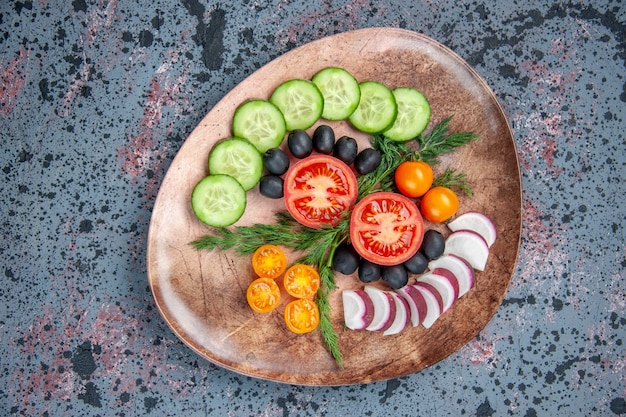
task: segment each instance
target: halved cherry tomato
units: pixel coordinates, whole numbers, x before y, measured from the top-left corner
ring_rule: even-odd
[[[455,214],[459,206],[458,196],[451,189],[441,186],[437,186],[429,190],[423,197],[421,201],[420,208],[423,217],[428,220],[435,223],[440,223],[445,221]]]
[[[427,163],[420,161],[407,161],[400,164],[395,171],[395,183],[401,193],[408,197],[415,198],[420,197],[428,191],[432,185],[434,177],[432,169]]]
[[[316,294],[320,284],[320,278],[318,272],[311,266],[304,264],[295,264],[289,268],[286,272],[283,280],[285,289],[291,296],[298,298],[312,298]]]
[[[260,247],[255,251],[252,257],[252,265],[255,272],[259,277],[265,277],[275,279],[282,275],[286,268],[287,262],[284,252],[276,245],[267,244]]]
[[[347,165],[338,159],[327,155],[314,155],[301,160],[292,165],[284,179],[284,198],[288,212],[300,223],[311,228],[319,228],[325,225],[336,225],[343,215],[347,212],[355,202],[358,190],[355,174]]]
[[[285,308],[284,319],[287,326],[292,332],[299,334],[308,333],[312,331],[318,326],[320,319],[319,310],[316,303],[312,300],[308,299],[298,299],[288,303]]]
[[[350,228],[350,239],[354,248],[360,256],[376,264],[388,266],[400,264],[412,257],[418,250],[423,239],[424,231],[423,220],[415,203],[401,194],[389,192],[376,192],[367,196],[357,203],[351,215]]]
[[[255,312],[264,313],[272,311],[279,305],[281,297],[280,289],[274,280],[270,278],[262,277],[253,281],[249,286],[246,293],[247,302]]]

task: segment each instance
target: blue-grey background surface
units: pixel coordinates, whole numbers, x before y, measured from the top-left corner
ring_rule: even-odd
[[[209,0],[3,0],[0,5],[0,132],[1,258],[0,311],[0,415],[53,416],[206,416],[609,416],[626,414],[626,247],[625,242],[626,146],[624,117],[626,106],[626,9],[621,1],[597,1],[363,0],[290,0],[217,2]],[[145,251],[152,205],[170,162],[198,122],[227,92],[262,65],[299,45],[335,33],[372,26],[400,27],[420,32],[446,45],[468,61],[491,86],[509,118],[517,145],[523,185],[523,230],[518,265],[504,303],[484,330],[457,353],[423,372],[390,381],[346,387],[299,387],[256,380],[221,369],[198,357],[173,335],[154,307],[146,276]]]

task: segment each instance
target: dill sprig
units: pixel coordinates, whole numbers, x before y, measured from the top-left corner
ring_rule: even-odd
[[[298,261],[315,267],[320,275],[321,285],[315,298],[320,312],[320,330],[324,343],[339,367],[343,368],[342,357],[338,341],[338,336],[331,323],[331,307],[329,301],[329,293],[336,288],[332,266],[332,261],[336,248],[349,238],[349,212],[333,227],[309,228],[298,223],[288,212],[282,211],[275,214],[276,224],[256,224],[249,226],[236,226],[229,228],[212,228],[211,233],[201,237],[190,244],[198,250],[223,250],[234,249],[239,256],[251,255],[256,249],[265,244],[276,244],[304,253]],[[450,117],[440,122],[429,132],[416,138],[414,142],[406,143],[395,142],[381,135],[373,135],[370,139],[372,147],[378,150],[382,157],[381,163],[374,172],[358,177],[358,200],[376,191],[394,191],[394,174],[397,167],[403,162],[410,160],[419,160],[436,165],[438,156],[477,138],[475,134],[462,132],[448,134]],[[464,174],[456,173],[455,169],[448,169],[436,179],[435,184],[458,188],[471,195],[471,191]]]
[[[316,300],[320,314],[320,319],[319,326],[322,338],[328,350],[333,357],[338,367],[343,368],[343,359],[338,339],[338,335],[333,326],[331,320],[331,306],[329,300],[330,291],[335,288],[334,274],[330,265],[326,264],[319,269],[319,273],[322,284],[318,290]]]
[[[438,163],[438,156],[442,154],[451,152],[456,148],[478,138],[478,135],[470,132],[455,132],[447,135],[451,116],[440,121],[431,131],[423,135],[418,136],[416,140],[419,145],[418,155],[418,159],[430,164],[434,164]]]
[[[288,212],[277,212],[275,216],[277,220],[275,224],[254,224],[250,226],[237,226],[233,228],[211,228],[211,232],[190,243],[198,250],[227,250],[233,248],[239,256],[252,254],[257,249],[264,244],[271,244],[280,245],[291,248],[297,251],[305,251],[310,249],[320,242],[321,239],[334,229],[327,227],[316,229],[306,227],[298,223]]]
[[[444,172],[434,179],[433,186],[443,186],[449,188],[456,189],[463,192],[470,197],[473,196],[473,191],[469,185],[466,174],[457,172],[455,168],[448,167]]]

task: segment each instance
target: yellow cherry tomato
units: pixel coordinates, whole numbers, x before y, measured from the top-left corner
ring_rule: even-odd
[[[286,305],[284,315],[285,322],[290,331],[299,334],[308,333],[312,331],[318,326],[320,319],[319,311],[316,303],[312,300],[304,298],[305,299],[298,299],[290,302]]]
[[[311,266],[304,264],[294,264],[285,273],[283,281],[285,289],[289,295],[298,298],[311,298],[315,296],[320,285],[320,278],[318,272]]]
[[[425,219],[434,223],[440,223],[446,221],[455,214],[459,206],[458,196],[453,191],[448,188],[440,186],[436,186],[429,190],[423,197],[420,204],[420,211]]]
[[[286,268],[287,262],[284,252],[276,245],[267,244],[260,247],[255,251],[252,257],[252,265],[255,272],[259,277],[263,277],[275,279],[282,275]]]
[[[261,277],[253,281],[249,286],[246,293],[247,302],[254,312],[265,313],[272,311],[279,305],[281,297],[280,289],[273,279],[265,277]]]

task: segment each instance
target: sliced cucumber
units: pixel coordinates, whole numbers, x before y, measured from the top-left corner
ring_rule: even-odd
[[[235,111],[232,122],[233,132],[234,136],[240,137],[248,140],[256,147],[259,152],[263,153],[271,148],[278,147],[284,139],[286,131],[285,119],[281,111],[273,104],[266,100],[258,99],[254,99],[241,104]]]
[[[293,79],[284,82],[275,89],[270,98],[270,102],[277,106],[283,114],[285,121],[287,130],[306,129],[310,127],[321,117],[324,104],[324,100],[322,94],[315,84],[310,81],[302,79]]]
[[[355,128],[363,132],[370,133],[378,133],[383,131],[393,125],[397,115],[397,105],[393,93],[388,87],[381,83],[374,81],[366,81],[359,84],[361,95],[359,104],[354,112],[350,115],[349,120]]]
[[[404,142],[415,138],[424,131],[430,121],[431,111],[429,103],[426,97],[419,91],[413,88],[407,87],[400,87],[392,90],[397,104],[398,114],[393,126],[382,133],[387,137],[398,142]]]
[[[246,205],[246,192],[236,179],[230,176],[221,174],[214,174],[206,177],[199,181],[192,191],[191,202],[193,210],[198,219],[209,226],[218,227],[223,227],[231,225],[237,221],[243,215]]]
[[[248,141],[244,139],[236,137],[231,137],[217,143],[212,149],[208,158],[208,166],[210,174],[226,174],[236,179],[246,191],[252,188],[260,181],[263,171],[263,162],[261,153]]]
[[[358,82],[353,75],[343,68],[332,67],[328,67],[321,70],[312,77],[312,82],[318,87],[322,94],[324,99],[324,104],[322,117],[328,120],[340,120],[347,119],[354,111],[358,106],[361,94]]]

